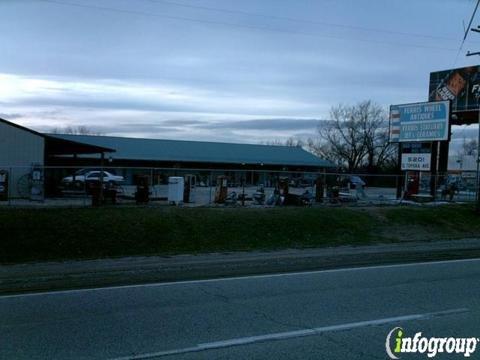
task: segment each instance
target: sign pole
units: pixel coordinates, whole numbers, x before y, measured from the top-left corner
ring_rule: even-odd
[[[431,147],[431,168],[430,189],[430,195],[432,196],[433,200],[435,200],[436,190],[436,181],[437,173],[438,167],[437,169],[438,157],[438,141],[433,141]]]
[[[397,165],[398,173],[397,178],[398,180],[396,194],[396,198],[399,199],[403,196],[403,185],[402,187],[403,174],[401,166],[402,152],[402,143],[398,142],[398,152]]]

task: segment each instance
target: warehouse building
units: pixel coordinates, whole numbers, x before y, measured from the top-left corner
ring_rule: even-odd
[[[115,168],[115,174],[124,176],[127,183],[133,183],[136,175],[143,174],[149,169],[163,169],[162,178],[156,181],[165,181],[167,176],[193,173],[205,181],[207,172],[211,178],[220,175],[227,175],[232,183],[246,182],[252,184],[270,182],[274,173],[280,171],[294,173],[320,171],[333,166],[330,162],[321,159],[299,147],[260,145],[211,142],[150,139],[104,136],[43,134],[7,121],[0,118],[0,168],[10,168],[11,183],[18,185],[20,178],[31,177],[34,169],[46,166],[57,170],[41,174],[46,183],[53,185],[69,172],[86,167],[104,167]]]
[[[32,189],[37,192],[38,197],[43,197],[45,178],[46,174],[43,170],[45,166],[49,165],[50,160],[59,157],[77,154],[89,155],[98,154],[113,153],[115,149],[111,149],[93,145],[81,143],[71,140],[63,139],[43,134],[0,118],[0,197],[4,192],[10,197],[31,197]]]
[[[210,142],[167,140],[85,135],[51,135],[57,138],[69,141],[74,141],[98,147],[115,149],[115,153],[108,154],[108,166],[123,168],[123,172],[119,174],[124,176],[128,181],[132,181],[134,175],[140,171],[133,168],[154,168],[175,169],[175,175],[182,175],[182,169],[196,169],[200,172],[209,169],[216,169],[218,175],[224,174],[232,178],[232,182],[240,182],[243,177],[250,183],[264,182],[269,172],[278,171],[300,172],[305,171],[316,171],[331,166],[329,162],[325,161],[298,147],[274,146]],[[64,166],[98,166],[100,160],[98,156],[90,155],[83,155],[76,158],[55,157],[55,165]],[[183,170],[187,173],[191,170]]]

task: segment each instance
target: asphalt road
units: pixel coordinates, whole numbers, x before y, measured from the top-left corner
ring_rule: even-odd
[[[397,265],[197,281],[6,296],[0,297],[0,359],[138,359],[143,358],[190,359],[386,359],[385,340],[390,330],[398,326],[402,327],[406,336],[411,336],[420,331],[427,337],[480,337],[480,259],[459,261]],[[428,358],[424,355],[402,354],[402,359]],[[480,358],[480,347],[470,358]],[[450,358],[464,358],[457,354]]]

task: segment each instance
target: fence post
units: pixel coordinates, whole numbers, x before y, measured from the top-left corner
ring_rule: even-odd
[[[87,184],[86,178],[84,176],[83,186],[83,190],[84,206],[87,206],[88,202]]]
[[[12,169],[10,166],[7,180],[8,180],[7,183],[8,188],[7,190],[8,204],[10,207],[11,203],[11,183],[13,178]]]
[[[154,191],[153,184],[153,170],[154,169],[150,168],[146,170],[150,170],[149,172],[149,200],[151,200],[150,198],[153,197],[154,193],[152,192]],[[151,193],[152,196],[150,196]]]

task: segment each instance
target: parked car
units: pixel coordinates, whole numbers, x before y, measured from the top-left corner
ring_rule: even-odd
[[[82,170],[77,171],[74,176],[68,176],[62,179],[62,182],[67,185],[74,183],[78,183],[82,184],[86,182],[96,181],[100,181],[101,175],[101,170],[84,169],[80,169]],[[113,174],[107,171],[103,171],[103,183],[111,183],[115,184],[124,181],[124,177]]]

